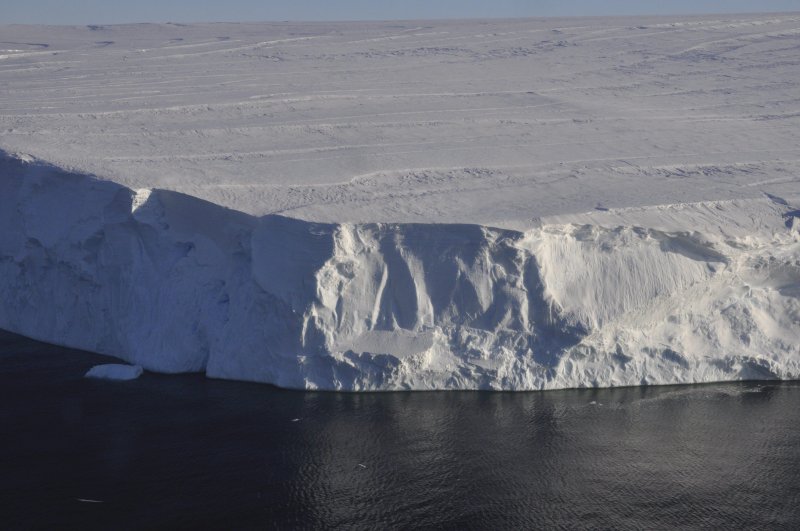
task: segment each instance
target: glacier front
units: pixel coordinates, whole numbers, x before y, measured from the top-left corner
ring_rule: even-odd
[[[0,27],[0,153],[0,328],[49,342],[116,356],[153,372],[203,371],[210,377],[267,382],[290,388],[352,390],[453,389],[522,390],[800,377],[800,110],[795,88],[800,66],[791,53],[800,39],[800,14],[717,17],[573,19],[402,23],[141,25],[78,28]]]

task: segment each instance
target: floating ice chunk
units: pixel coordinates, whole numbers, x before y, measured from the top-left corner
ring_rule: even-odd
[[[88,371],[85,375],[86,378],[91,378],[115,380],[133,380],[138,378],[143,372],[143,368],[138,365],[112,364],[105,364],[95,366]]]

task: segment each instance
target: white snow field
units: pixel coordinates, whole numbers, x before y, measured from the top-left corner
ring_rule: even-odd
[[[210,377],[268,382],[291,388],[357,390],[436,389],[528,389],[682,383],[765,378],[800,378],[800,14],[762,15],[361,23],[179,24],[72,27],[0,25],[0,328],[57,344],[110,354],[155,372],[203,371]]]

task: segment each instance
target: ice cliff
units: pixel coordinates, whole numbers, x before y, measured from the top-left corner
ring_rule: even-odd
[[[316,223],[274,215],[255,217],[173,191],[130,188],[21,156],[1,155],[0,175],[0,327],[48,342],[113,355],[155,372],[204,371],[209,377],[266,382],[290,388],[358,390],[435,389],[541,389],[800,377],[800,224],[797,198],[779,197],[632,208],[536,220],[525,231],[464,224]]]

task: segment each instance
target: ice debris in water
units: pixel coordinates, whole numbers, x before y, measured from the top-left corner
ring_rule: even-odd
[[[105,364],[92,367],[85,375],[86,378],[90,378],[114,380],[119,380],[124,381],[137,379],[143,372],[143,368],[138,365],[114,364]]]

